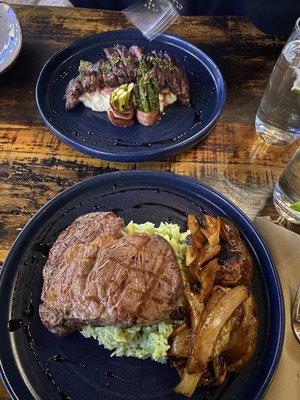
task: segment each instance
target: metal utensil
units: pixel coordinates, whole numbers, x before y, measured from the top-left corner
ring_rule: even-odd
[[[178,17],[178,10],[182,10],[182,6],[178,0],[143,0],[137,2],[123,10],[123,13],[130,22],[141,31],[146,38],[151,41],[164,32]]]
[[[299,285],[296,293],[292,309],[292,326],[294,333],[296,337],[300,344],[300,285]]]
[[[21,49],[22,43],[22,35],[21,28],[18,17],[12,7],[5,3],[0,3],[0,74],[10,67],[19,55]]]

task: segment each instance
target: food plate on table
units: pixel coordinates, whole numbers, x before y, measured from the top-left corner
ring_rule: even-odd
[[[114,161],[133,162],[160,159],[179,152],[193,145],[205,137],[217,121],[225,102],[225,85],[221,72],[211,58],[195,46],[176,36],[165,34],[149,43],[137,30],[129,29],[103,33],[83,39],[68,46],[57,53],[46,63],[39,76],[36,88],[36,100],[41,115],[50,130],[62,140],[74,148],[91,156]]]
[[[0,22],[1,20],[0,29],[0,74],[4,73],[16,60],[21,50],[22,44],[22,32],[19,20],[17,15],[13,8],[7,4],[0,2]]]
[[[160,339],[170,327],[165,319],[173,310],[183,286],[176,264],[187,263],[189,269],[200,254],[207,256],[203,248],[221,247],[208,257],[201,271],[209,272],[199,288],[191,274],[186,277],[192,296],[207,290],[207,281],[215,271],[216,253],[222,266],[217,272],[214,293],[224,291],[218,303],[228,311],[229,299],[239,298],[236,307],[253,297],[250,308],[257,333],[253,353],[247,363],[237,372],[219,375],[217,385],[211,386],[207,374],[191,398],[219,399],[226,400],[236,398],[250,400],[261,399],[273,377],[282,349],[284,322],[282,294],[275,268],[260,236],[252,224],[238,208],[221,195],[197,181],[173,174],[139,171],[128,171],[104,174],[75,185],[47,203],[25,227],[15,242],[4,265],[0,287],[2,310],[0,317],[1,353],[1,374],[13,399],[88,399],[95,398],[116,399],[173,399],[185,397],[174,392],[183,393],[179,375],[170,364],[176,356],[176,346],[170,342],[177,337],[172,327],[168,334],[171,354],[166,359],[154,339]],[[142,291],[132,291],[132,276],[127,284],[122,277],[123,272],[135,270],[131,265],[142,259],[139,270],[147,265],[161,265],[160,256],[164,259],[165,269],[159,268],[159,279],[150,273],[148,281],[152,281],[159,301],[154,297],[137,308],[128,308],[128,304],[133,304]],[[96,341],[108,346],[112,327],[118,329],[117,342],[129,344],[134,354],[122,354],[126,346],[115,356]],[[84,272],[96,259],[101,265],[101,278],[86,280],[84,297],[75,295],[86,276]],[[144,326],[140,343],[147,354],[140,351],[127,335],[137,333],[133,321]],[[234,266],[236,272],[240,260],[246,273],[224,275],[222,269],[225,265]],[[196,372],[201,355],[190,362]],[[132,296],[118,295],[120,289],[129,289]],[[182,313],[177,313],[171,320],[182,321]],[[179,373],[182,366],[186,368],[186,357],[184,363],[175,365]],[[70,250],[62,261],[62,254],[68,246]],[[122,307],[114,307],[120,296]],[[93,314],[96,309],[100,319],[96,321]],[[114,344],[115,351],[120,351],[120,344]],[[227,368],[230,373],[230,360],[226,358]],[[239,318],[249,314],[245,308]],[[111,308],[107,307],[108,292]],[[202,329],[199,341],[204,338]],[[214,311],[209,314],[213,320]]]

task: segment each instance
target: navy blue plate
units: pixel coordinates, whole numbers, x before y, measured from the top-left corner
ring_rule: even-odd
[[[52,132],[72,147],[91,156],[97,157],[107,160],[122,162],[132,162],[161,159],[186,149],[205,137],[214,125],[220,114],[225,100],[225,86],[223,78],[217,66],[206,54],[191,44],[180,38],[170,35],[163,35],[151,42],[147,41],[137,30],[129,29],[102,33],[76,42],[58,52],[46,63],[39,76],[36,88],[36,99],[39,110],[45,122]],[[168,107],[165,114],[159,123],[152,127],[146,127],[137,123],[132,128],[117,128],[109,122],[106,113],[97,113],[80,105],[71,111],[65,111],[63,98],[68,81],[77,75],[77,68],[81,59],[95,61],[104,57],[103,48],[112,46],[117,43],[129,46],[135,43],[148,50],[157,49],[165,50],[180,63],[187,73],[191,89],[191,107],[184,107],[177,103]]]
[[[127,171],[105,174],[94,177],[65,191],[44,206],[26,226],[16,240],[4,266],[0,287],[0,331],[1,343],[0,348],[1,370],[4,381],[13,399],[24,400],[56,400],[129,399],[174,400],[183,398],[172,393],[172,388],[180,381],[176,371],[168,365],[159,364],[149,360],[140,360],[132,358],[110,358],[110,352],[99,346],[95,340],[83,338],[78,332],[59,340],[42,326],[38,313],[42,283],[42,270],[50,248],[61,231],[80,215],[97,210],[113,210],[127,222],[132,219],[137,222],[151,221],[157,224],[162,220],[180,224],[186,230],[186,215],[190,212],[201,214],[202,208],[216,215],[225,215],[234,221],[252,252],[255,264],[253,291],[258,306],[260,323],[257,349],[251,361],[236,375],[231,376],[226,383],[217,388],[198,390],[192,399],[255,400],[262,397],[272,378],[281,353],[284,327],[283,302],[278,277],[267,250],[260,236],[252,224],[239,209],[218,193],[196,181],[175,174],[139,171]],[[9,333],[8,324],[13,331]]]

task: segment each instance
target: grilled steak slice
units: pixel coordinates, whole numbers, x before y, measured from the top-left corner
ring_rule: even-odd
[[[162,237],[155,235],[133,234],[125,234],[123,230],[123,220],[117,217],[112,213],[92,213],[78,219],[60,235],[49,253],[49,257],[43,271],[44,281],[40,311],[41,320],[48,329],[59,336],[63,336],[88,324],[99,326],[104,325],[113,325],[126,326],[150,324],[166,319],[175,309],[182,294],[183,285],[176,257],[172,248]]]
[[[80,60],[79,69],[79,75],[75,78],[70,81],[66,89],[65,98],[66,99],[65,106],[66,109],[69,110],[75,107],[79,104],[80,100],[79,99],[82,94],[86,92],[90,93],[96,91],[94,90],[100,89],[104,86],[101,69],[97,68],[97,64],[93,65],[92,63],[85,61]]]
[[[78,75],[77,77],[71,80],[68,84],[66,89],[65,98],[65,106],[66,110],[70,110],[74,108],[80,103],[79,98],[84,91],[81,81],[80,77]]]
[[[127,71],[122,59],[117,50],[114,46],[110,48],[105,48],[103,49],[109,61],[114,75],[117,79],[119,84],[120,85],[124,83],[130,82],[130,80],[127,74]]]
[[[98,61],[99,70],[100,69],[101,69],[103,78],[104,86],[109,87],[117,87],[119,86],[119,82],[116,76],[114,75],[112,67],[109,61],[105,60],[102,60]]]
[[[159,85],[160,89],[166,87],[170,89],[172,93],[176,95],[179,101],[184,105],[189,105],[190,101],[190,96],[189,85],[187,77],[185,72],[175,60],[170,57],[168,53],[160,50],[153,50],[149,57],[150,62],[155,66],[155,72],[157,81]]]
[[[133,58],[134,57],[137,60],[141,60],[143,57],[143,52],[141,48],[136,45],[132,45],[129,49],[129,52]]]
[[[127,71],[129,82],[133,82],[135,79],[135,71],[137,64],[135,57],[132,56],[129,51],[127,47],[123,46],[124,45],[116,44],[115,49],[118,53],[121,58],[124,65]]]

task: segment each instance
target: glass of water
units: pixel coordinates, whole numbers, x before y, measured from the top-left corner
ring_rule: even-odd
[[[290,36],[279,57],[271,74],[270,79],[257,112],[255,123],[256,131],[259,136],[269,144],[278,145],[287,145],[300,138],[300,17],[296,22],[294,30]]]
[[[275,186],[273,197],[274,204],[277,210],[282,217],[287,220],[291,222],[296,224],[300,224],[300,147],[285,168]]]

